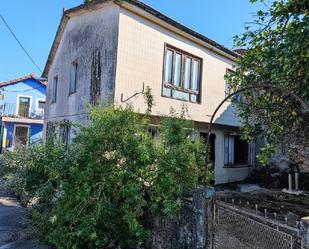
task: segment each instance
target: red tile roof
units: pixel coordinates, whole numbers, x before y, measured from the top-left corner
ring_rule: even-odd
[[[25,76],[15,79],[3,82],[0,82],[0,87],[12,84],[26,80],[31,79],[35,80],[45,86],[47,86],[47,82],[38,80],[33,72],[32,74]]]

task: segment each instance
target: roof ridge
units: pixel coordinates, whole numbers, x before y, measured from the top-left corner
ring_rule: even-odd
[[[2,82],[0,82],[0,87],[19,82],[30,79],[33,79],[37,81],[46,87],[47,83],[40,80],[36,78],[36,77],[35,73],[31,73],[31,74],[17,78],[15,79]]]
[[[160,19],[168,24],[173,26],[183,32],[215,48],[211,50],[217,50],[226,55],[232,57],[236,59],[241,56],[237,53],[232,50],[200,33],[190,28],[166,15],[147,4],[139,0],[94,0],[90,3],[82,4],[64,11],[55,37],[47,60],[42,75],[44,77],[46,77],[48,73],[47,73],[57,51],[59,43],[62,36],[67,23],[70,18],[69,15],[78,11],[83,10],[89,11],[93,10],[94,6],[105,3],[111,1],[121,6],[122,2],[125,2],[143,10],[147,12],[155,17]]]

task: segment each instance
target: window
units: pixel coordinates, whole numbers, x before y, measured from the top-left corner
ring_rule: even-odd
[[[71,65],[70,72],[70,81],[69,90],[69,94],[72,94],[76,92],[77,84],[77,78],[78,66],[77,62],[73,62]]]
[[[249,165],[251,160],[251,157],[249,161],[249,152],[251,149],[247,141],[240,139],[242,138],[238,135],[228,134],[225,135],[224,144],[225,153],[224,156],[224,165],[230,167],[230,166]]]
[[[173,80],[174,85],[180,87],[181,81],[181,71],[182,59],[182,55],[178,53],[176,53],[174,72],[174,82]]]
[[[164,70],[163,83],[162,96],[169,97],[185,101],[189,101],[195,103],[200,103],[200,93],[201,77],[202,59],[168,45],[166,45],[165,52]]]
[[[171,85],[172,81],[172,77],[173,61],[173,51],[172,51],[168,49],[166,53],[165,66],[165,82],[170,83]]]
[[[40,109],[44,110],[45,106],[45,101],[41,100],[40,100],[38,102],[38,109]]]
[[[230,82],[227,81],[229,80],[225,80],[225,97],[226,97],[233,93],[236,90],[231,87]],[[241,94],[236,94],[238,95],[233,96],[230,100],[234,102],[239,102],[243,101],[242,96]],[[233,70],[229,69],[226,70],[226,75],[228,75],[234,72]],[[239,88],[238,86],[237,89],[235,89],[238,90]]]
[[[52,103],[55,103],[57,99],[57,95],[58,81],[58,76],[56,76],[55,78],[54,76],[52,87]]]
[[[31,101],[30,97],[28,97],[20,96],[18,100],[18,116],[24,117],[28,117],[30,114],[30,101]]]
[[[229,81],[227,80],[225,80],[225,97],[229,96],[232,92],[232,89]],[[233,72],[232,70],[228,69],[226,71],[226,75],[228,75]]]

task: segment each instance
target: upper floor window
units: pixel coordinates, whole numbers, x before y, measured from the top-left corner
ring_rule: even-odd
[[[230,83],[226,78],[225,83],[225,97],[230,96],[228,95],[232,94],[232,88]],[[227,76],[233,72],[232,70],[228,69],[226,69],[226,74]]]
[[[57,99],[57,95],[58,81],[58,76],[57,76],[53,78],[52,89],[52,95],[51,97],[52,103],[55,103]]]
[[[31,97],[25,96],[19,96],[18,103],[18,116],[24,117],[28,117],[30,114],[30,110],[31,106],[30,106],[31,101]]]
[[[45,106],[45,100],[38,100],[38,109],[44,110]]]
[[[71,62],[70,75],[70,81],[69,90],[69,94],[72,94],[76,92],[77,86],[77,78],[78,66],[77,62],[73,62],[72,64]]]
[[[162,95],[164,96],[191,102],[196,103],[200,103],[201,76],[202,63],[202,59],[168,45],[166,45],[165,50],[164,67],[163,86]]]
[[[235,88],[232,87],[230,82],[226,79],[225,82],[225,97],[229,96],[231,94],[240,89],[240,86],[238,86]],[[241,93],[234,95],[233,97],[229,99],[231,101],[235,103],[236,102],[241,102],[243,101],[243,97]],[[227,76],[232,73],[234,72],[234,71],[230,69],[226,69],[226,74]]]
[[[44,114],[45,104],[45,100],[41,99],[37,99],[37,113],[38,115],[42,115]]]

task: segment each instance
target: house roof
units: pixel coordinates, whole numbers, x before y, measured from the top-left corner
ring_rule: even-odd
[[[3,82],[0,82],[0,87],[6,86],[12,84],[23,81],[30,79],[32,79],[36,81],[44,86],[47,86],[47,83],[39,80],[37,79],[34,73],[33,72],[32,74],[25,76],[15,79]]]
[[[83,4],[73,8],[64,11],[61,21],[59,26],[47,61],[42,75],[43,77],[47,76],[49,69],[55,55],[61,39],[63,33],[66,25],[69,19],[70,19],[69,15],[76,13],[80,11],[90,11],[94,9],[98,5],[107,2],[112,1],[116,4],[121,6],[123,2],[128,3],[143,10],[168,24],[169,24],[178,29],[200,40],[224,53],[228,54],[236,59],[241,55],[229,49],[209,38],[183,25],[158,11],[147,5],[143,3],[138,0],[93,0],[93,2],[87,4]]]

